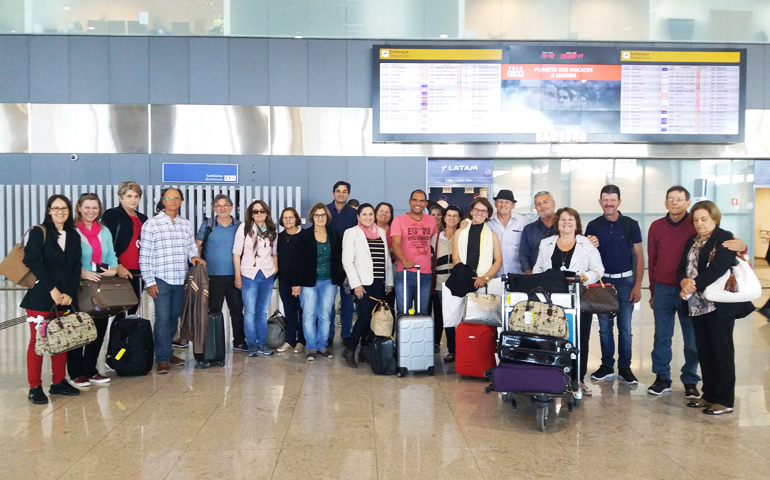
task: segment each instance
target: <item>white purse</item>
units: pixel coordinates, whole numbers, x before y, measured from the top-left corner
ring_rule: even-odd
[[[749,263],[743,258],[739,256],[737,265],[728,270],[725,274],[706,288],[703,294],[706,299],[713,302],[724,303],[736,303],[755,300],[762,296],[762,287],[758,278]],[[737,285],[737,291],[732,292],[725,289],[731,275],[734,275]]]

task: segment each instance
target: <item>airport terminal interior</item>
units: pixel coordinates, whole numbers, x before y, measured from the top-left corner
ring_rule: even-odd
[[[239,220],[254,198],[268,202],[274,221],[284,207],[296,207],[307,229],[310,206],[331,201],[334,182],[349,181],[351,197],[369,203],[390,202],[397,216],[408,211],[410,191],[423,188],[430,199],[467,207],[473,198],[510,190],[516,200],[514,212],[536,221],[535,192],[550,191],[558,207],[575,207],[585,224],[603,213],[597,201],[601,187],[612,183],[622,190],[620,212],[639,221],[645,254],[650,223],[666,215],[665,196],[670,185],[683,185],[695,200],[713,200],[722,212],[722,226],[743,240],[763,289],[757,308],[770,298],[770,133],[770,0],[163,0],[0,0],[0,253],[6,254],[30,226],[40,222],[47,197],[58,192],[74,200],[83,192],[96,192],[108,209],[117,205],[117,185],[131,179],[144,189],[138,211],[151,215],[164,187],[174,185],[185,197],[180,213],[197,229],[209,217],[215,194],[230,194]],[[710,416],[688,406],[678,372],[684,362],[682,333],[674,328],[671,392],[651,396],[654,323],[647,277],[633,312],[632,368],[639,385],[585,379],[592,393],[572,408],[560,397],[550,406],[546,431],[539,431],[536,407],[527,395],[517,395],[517,409],[499,392],[484,393],[489,380],[458,375],[443,338],[435,358],[435,374],[375,375],[366,363],[352,370],[344,361],[339,325],[331,357],[310,362],[289,350],[265,358],[227,349],[224,367],[197,368],[192,347],[174,349],[185,362],[165,375],[119,377],[104,364],[105,343],[98,369],[111,383],[82,387],[79,396],[52,395],[47,406],[28,402],[27,355],[30,333],[20,302],[26,290],[0,277],[0,479],[9,479],[445,479],[675,479],[770,478],[770,321],[758,311],[735,322],[736,408],[730,415]],[[601,365],[598,321],[591,326],[588,374]],[[140,314],[154,323],[154,304],[145,292]],[[51,385],[50,359],[43,360],[43,387]],[[282,308],[275,289],[269,312]],[[226,339],[231,337],[229,315],[225,308]]]

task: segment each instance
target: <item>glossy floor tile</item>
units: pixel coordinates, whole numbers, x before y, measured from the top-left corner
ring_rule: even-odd
[[[175,351],[188,362],[166,375],[151,374],[140,378],[121,378],[108,371],[112,384],[85,388],[78,397],[53,397],[46,407],[27,403],[26,350],[29,334],[25,324],[0,329],[0,479],[78,479],[91,478],[156,479],[440,479],[649,478],[656,479],[769,478],[770,466],[770,323],[757,314],[737,322],[735,333],[737,378],[735,414],[712,418],[685,406],[683,387],[676,379],[683,360],[680,332],[674,335],[673,391],[658,397],[647,394],[646,387],[654,381],[650,358],[654,331],[647,290],[634,316],[633,369],[641,383],[633,388],[617,381],[589,383],[595,393],[570,413],[559,399],[550,410],[547,431],[538,432],[535,421],[536,409],[528,398],[519,398],[516,410],[497,394],[484,394],[485,380],[457,376],[453,365],[443,365],[444,347],[437,357],[436,377],[418,374],[405,378],[374,376],[366,363],[353,370],[342,361],[339,339],[335,345],[336,358],[307,363],[304,356],[287,352],[260,359],[229,351],[225,368],[196,369],[191,348]],[[20,291],[0,290],[0,322],[19,316]],[[599,366],[599,337],[596,323],[591,336],[589,373]],[[770,284],[770,268],[758,269],[762,282]],[[46,389],[50,383],[50,366],[46,359],[43,378]]]

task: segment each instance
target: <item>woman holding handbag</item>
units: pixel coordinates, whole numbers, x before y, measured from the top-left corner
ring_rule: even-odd
[[[450,205],[445,209],[442,219],[443,229],[430,239],[434,249],[433,266],[435,289],[435,299],[431,299],[434,310],[434,316],[441,316],[443,326],[443,311],[442,294],[443,284],[448,279],[453,265],[452,260],[453,238],[462,217],[462,211],[458,206]],[[448,354],[444,358],[444,363],[452,363],[455,359],[455,327],[445,327]],[[440,341],[441,331],[435,335]]]
[[[598,249],[583,235],[581,220],[577,211],[569,207],[562,207],[556,213],[555,235],[546,238],[541,241],[537,260],[532,273],[540,273],[551,269],[576,272],[580,273],[580,282],[585,285],[599,281],[604,272],[604,267]],[[584,382],[587,366],[590,331],[593,315],[580,312],[574,323],[578,325],[580,336],[580,383],[584,395],[590,396],[592,392]]]
[[[700,399],[689,401],[688,407],[701,408],[706,415],[721,415],[733,412],[735,391],[735,350],[733,340],[733,331],[736,318],[743,318],[754,311],[752,302],[722,303],[709,301],[704,294],[705,289],[719,280],[736,262],[736,254],[723,244],[733,239],[733,234],[720,228],[721,212],[713,202],[706,200],[695,203],[690,212],[690,219],[698,235],[687,241],[677,274],[681,289],[680,296],[683,300],[679,308],[687,310],[681,313],[691,316],[703,382],[702,395]]]
[[[84,193],[79,198],[75,208],[74,217],[77,232],[81,241],[81,279],[97,282],[103,277],[116,276],[118,263],[113,246],[113,241],[110,231],[100,223],[103,211],[102,204],[98,196],[92,193]],[[86,387],[92,384],[105,384],[110,382],[110,378],[101,375],[97,369],[97,361],[108,326],[108,318],[94,319],[97,335],[96,340],[85,346],[67,352],[67,367],[72,383],[78,387]]]
[[[389,266],[389,255],[387,245],[386,232],[376,225],[374,209],[371,204],[365,203],[358,208],[358,225],[345,231],[342,243],[342,264],[357,303],[358,318],[349,337],[345,341],[343,357],[350,367],[356,368],[355,353],[359,343],[364,347],[363,340],[370,328],[371,314],[378,300],[384,300],[386,290],[391,290],[393,285],[393,274]]]
[[[142,195],[142,187],[134,181],[124,181],[119,186],[117,192],[120,204],[113,208],[106,210],[101,220],[112,235],[115,254],[118,260],[117,276],[128,279],[141,303],[142,293],[139,263],[139,248],[142,225],[147,221],[147,216],[136,210],[140,203]],[[114,320],[119,320],[138,311],[139,305],[129,308],[126,312],[116,315]]]
[[[48,399],[43,390],[41,377],[43,357],[35,353],[36,323],[40,320],[56,317],[55,306],[66,307],[76,302],[81,270],[81,247],[80,238],[75,229],[71,214],[72,206],[69,199],[62,195],[53,195],[47,200],[46,213],[42,226],[32,228],[24,254],[24,263],[37,278],[35,285],[27,291],[20,305],[28,313],[31,335],[27,353],[27,370],[30,389],[28,399],[32,404],[48,404]],[[51,363],[53,379],[49,394],[71,396],[79,395],[80,391],[68,383],[66,379],[67,353],[61,353],[51,356]]]

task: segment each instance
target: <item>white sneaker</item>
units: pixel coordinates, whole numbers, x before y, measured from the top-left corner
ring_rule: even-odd
[[[277,352],[281,353],[291,348],[291,345],[287,342],[284,343],[284,344],[277,348],[276,349]]]
[[[305,348],[303,344],[299,343],[297,343],[293,350],[294,353],[297,354],[304,352]]]

